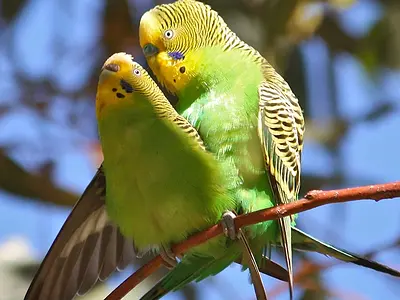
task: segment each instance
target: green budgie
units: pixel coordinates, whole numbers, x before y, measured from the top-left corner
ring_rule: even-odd
[[[196,128],[204,142],[207,150],[215,154],[219,160],[232,162],[240,185],[237,189],[239,197],[239,213],[245,213],[297,200],[300,184],[300,170],[304,128],[304,122],[301,109],[295,96],[286,82],[256,50],[239,39],[228,27],[221,17],[207,5],[193,0],[181,0],[170,4],[159,5],[142,16],[140,23],[140,43],[150,67],[160,82],[170,91],[178,96],[177,110]],[[271,244],[282,244],[289,273],[289,284],[291,298],[293,293],[292,256],[292,246],[298,249],[315,251],[330,255],[342,260],[351,262],[397,276],[399,272],[323,243],[310,237],[294,227],[295,216],[283,218],[276,222],[267,222],[246,228],[246,234],[250,239],[253,252],[259,264],[264,251]],[[205,277],[201,272],[200,261],[184,260],[142,299],[157,299],[169,291],[178,289],[188,282],[194,279],[200,280]],[[191,264],[196,265],[199,270],[196,274],[191,274]],[[280,232],[275,230],[278,223]]]
[[[132,60],[132,56],[117,52],[106,61],[101,71],[96,100],[96,108],[100,138],[104,155],[104,162],[70,214],[41,265],[25,297],[26,300],[71,299],[77,294],[81,295],[87,292],[98,279],[104,280],[117,269],[123,269],[140,253],[152,248],[162,247],[186,239],[188,235],[211,226],[218,222],[225,211],[237,209],[233,193],[236,182],[230,166],[226,163],[227,173],[222,164],[216,161],[214,155],[207,153],[197,132],[186,119],[177,114],[156,84],[142,67]],[[222,237],[196,248],[216,256],[224,255],[227,245],[226,238]],[[280,266],[268,261],[266,273],[284,280],[287,273]],[[164,257],[168,262],[168,252]],[[238,247],[232,242],[233,248]]]

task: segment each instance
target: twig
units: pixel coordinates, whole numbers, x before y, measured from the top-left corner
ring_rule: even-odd
[[[274,207],[238,216],[235,219],[235,227],[239,228],[250,225],[269,220],[275,220],[279,218],[311,209],[320,206],[333,203],[340,203],[352,201],[368,199],[377,201],[390,198],[400,197],[400,181],[390,183],[327,191],[317,190],[311,191],[306,194],[304,198],[289,204]],[[143,266],[128,278],[109,295],[105,300],[115,300],[120,299],[124,296],[142,281],[158,269],[162,264],[162,260],[159,255]],[[172,250],[176,255],[180,255],[193,247],[203,243],[212,238],[222,233],[222,226],[219,223],[206,230],[192,236],[185,241],[173,246]]]
[[[0,149],[0,168],[3,172],[0,172],[0,188],[8,192],[25,198],[31,200],[38,200],[47,203],[70,207],[74,205],[78,197],[78,196],[55,186],[48,176],[45,176],[28,172],[7,156],[5,152]]]

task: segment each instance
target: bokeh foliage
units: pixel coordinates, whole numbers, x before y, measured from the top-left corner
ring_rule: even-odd
[[[289,82],[301,102],[306,118],[307,143],[318,143],[335,162],[335,169],[327,175],[304,172],[301,191],[347,185],[348,178],[344,174],[338,148],[349,129],[361,123],[373,122],[399,109],[385,95],[374,109],[352,120],[343,117],[338,108],[337,85],[333,72],[336,58],[348,55],[357,60],[378,87],[385,72],[397,71],[400,66],[400,5],[398,0],[367,0],[379,10],[379,16],[376,21],[359,32],[352,32],[343,20],[343,13],[360,3],[355,0],[280,0],[212,0],[206,1],[219,11],[231,27],[239,36],[262,52]],[[26,12],[36,0],[1,0],[0,5],[0,66],[2,77],[7,76],[7,82],[0,85],[0,131],[7,131],[6,123],[2,121],[18,110],[25,109],[46,122],[67,127],[69,132],[77,132],[79,137],[71,141],[72,147],[88,148],[98,156],[98,147],[87,147],[90,143],[97,144],[96,122],[94,112],[94,100],[99,70],[105,59],[115,52],[124,51],[131,53],[144,63],[138,43],[138,24],[141,13],[152,6],[153,1],[117,0],[91,1],[97,3],[89,14],[96,19],[96,35],[91,37],[91,47],[82,47],[78,44],[64,42],[67,36],[71,40],[71,28],[74,18],[74,1],[58,1],[52,7],[59,16],[61,10],[65,16],[62,26],[53,18],[49,18],[49,26],[54,27],[47,40],[52,52],[52,68],[45,72],[35,73],[24,68],[19,55],[17,39],[21,39],[19,28],[24,26]],[[39,159],[28,166],[15,159],[15,152],[31,153],[50,150],[60,140],[59,136],[42,134],[34,142],[19,140],[0,144],[0,189],[29,201],[33,200],[53,205],[72,206],[79,196],[54,183],[54,157]],[[321,79],[328,90],[329,97],[312,103],[309,93],[309,69],[302,51],[304,43],[311,40],[324,46],[328,55],[327,76]],[[329,294],[319,276],[317,269],[305,276],[304,282],[313,283],[304,285],[303,299],[322,299]],[[82,61],[88,70],[82,82],[68,85],[62,83],[53,71],[66,73],[79,67]],[[60,119],[53,117],[52,103],[56,99],[62,99],[67,105]],[[185,290],[187,299],[196,299],[196,289],[192,287]],[[20,273],[29,276],[33,274],[32,269],[19,267]],[[329,114],[319,115],[319,107],[330,107]],[[353,182],[366,183],[370,178],[356,178]],[[169,1],[155,1],[156,4]],[[168,95],[173,103],[174,98]]]

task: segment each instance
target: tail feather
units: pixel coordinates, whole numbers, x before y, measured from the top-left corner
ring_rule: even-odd
[[[291,232],[292,234],[291,225],[291,217],[289,216],[290,217],[286,217],[279,219],[279,225],[281,233],[282,245],[286,262],[288,274],[288,279],[290,299],[293,299],[293,279],[292,246],[292,239]]]
[[[263,255],[261,259],[261,262],[262,263],[258,264],[260,272],[264,274],[279,280],[283,281],[288,282],[288,273],[286,269],[285,269],[277,263],[271,261],[269,257],[264,255]],[[237,263],[242,265],[243,259],[244,258],[240,257],[234,261]],[[243,267],[242,270],[246,270],[246,267]]]
[[[208,277],[216,275],[227,267],[237,258],[237,254],[232,253],[230,254],[218,259],[213,259],[206,265],[195,272],[185,280],[173,289],[173,291],[176,291],[182,288],[187,284],[188,284],[193,281],[199,282]]]
[[[238,233],[238,238],[242,245],[243,251],[243,256],[246,258],[247,262],[254,288],[257,300],[258,299],[259,300],[264,299],[262,300],[267,300],[267,295],[264,287],[259,269],[255,258],[248,242],[242,230],[242,229],[239,228]]]
[[[298,229],[299,228],[292,227],[292,231],[293,247],[298,250],[318,252],[319,253],[334,257],[337,259],[348,262],[371,269],[387,274],[398,277],[400,277],[400,271],[396,270],[384,265],[360,256],[356,254],[347,251],[343,249],[337,248],[333,246],[318,240]]]
[[[152,300],[159,299],[169,292],[178,290],[187,284],[195,280],[197,282],[202,280],[209,276],[213,276],[220,272],[232,263],[240,254],[236,248],[230,248],[233,250],[228,252],[221,258],[216,259],[210,256],[204,256],[190,255],[185,258],[148,292],[140,300]]]

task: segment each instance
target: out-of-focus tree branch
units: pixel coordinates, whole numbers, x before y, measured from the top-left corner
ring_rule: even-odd
[[[9,1],[4,0],[0,1],[0,14],[1,18],[7,22],[7,23],[12,22],[15,18],[20,12],[25,5],[27,1],[28,0],[19,0]]]
[[[310,74],[301,42],[318,35],[326,46],[332,62],[337,53],[346,52],[359,61],[368,72],[379,71],[382,66],[392,70],[400,67],[399,45],[400,35],[398,31],[400,24],[398,0],[378,0],[374,3],[381,6],[379,20],[360,35],[352,35],[347,29],[347,25],[341,22],[340,11],[357,0],[299,0],[281,1],[259,0],[233,0],[229,1],[205,0],[223,16],[235,32],[263,53],[278,70],[289,82],[298,97],[306,117],[306,143],[312,141],[322,145],[327,151],[341,145],[348,131],[360,123],[376,121],[396,111],[392,99],[381,101],[377,108],[365,115],[349,120],[342,117],[339,112],[333,113],[321,123],[311,112],[310,105],[315,111],[319,108],[309,101],[309,89],[306,76]],[[13,83],[2,96],[13,98],[0,104],[0,118],[18,109],[28,109],[36,113],[41,120],[63,126],[69,126],[68,130],[84,133],[89,132],[88,139],[96,138],[93,104],[99,70],[105,58],[115,52],[124,51],[131,53],[140,59],[142,54],[138,44],[138,19],[135,6],[140,3],[135,0],[103,0],[104,4],[99,11],[98,39],[88,48],[83,49],[78,46],[69,49],[61,42],[66,35],[70,35],[70,23],[74,16],[73,4],[69,4],[69,11],[65,12],[65,5],[55,5],[55,11],[63,11],[65,26],[54,27],[49,38],[51,50],[45,52],[58,63],[62,63],[63,56],[79,57],[78,62],[89,57],[93,62],[90,68],[88,78],[74,89],[63,89],[51,72],[40,77],[31,72],[27,73],[18,50],[18,35],[24,20],[18,19],[25,17],[22,13],[34,1],[20,0],[0,0],[0,22],[2,51],[4,62],[9,61],[1,69]],[[57,187],[48,175],[27,171],[3,152],[0,152],[0,189],[22,196],[27,199],[68,206],[73,205],[78,196]],[[342,186],[348,183],[349,178],[337,173],[327,177],[310,174],[302,174],[302,192],[312,189],[330,186]],[[60,98],[67,100],[63,112],[64,116],[59,119],[51,115],[53,101]],[[370,178],[351,178],[351,182],[371,182]],[[172,0],[155,0],[152,4],[172,2]],[[329,96],[335,93],[338,87],[333,83]],[[338,99],[333,99],[329,105],[338,107]],[[168,99],[174,103],[177,99],[167,94]],[[379,88],[379,72],[375,72],[377,83]],[[64,118],[70,121],[66,124],[63,123]],[[42,142],[54,143],[50,139]],[[312,282],[318,282],[316,275]],[[191,290],[187,297],[193,297]]]
[[[334,52],[343,52],[343,51],[351,53],[355,53],[361,47],[360,40],[352,37],[344,32],[335,16],[331,14],[326,15],[318,29],[317,28],[316,34],[323,38],[323,39],[328,45],[330,49]]]
[[[26,171],[11,159],[2,151],[0,150],[0,174],[0,188],[8,192],[30,199],[36,199],[45,202],[65,206],[72,206],[78,199],[77,195],[73,194],[55,186],[48,176],[37,174],[33,174]]]

